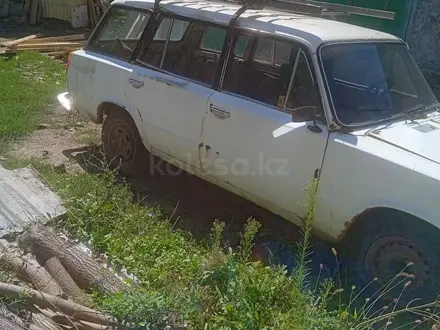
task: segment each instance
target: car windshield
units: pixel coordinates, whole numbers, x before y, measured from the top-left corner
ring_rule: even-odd
[[[402,115],[409,116],[412,111],[421,111],[438,102],[431,89],[409,53],[407,48],[404,44],[392,43],[352,43],[324,46],[321,51],[321,58],[328,86],[336,115],[339,120],[343,125],[354,126],[378,121]]]

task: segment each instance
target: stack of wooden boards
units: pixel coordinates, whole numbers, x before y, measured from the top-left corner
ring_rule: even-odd
[[[85,38],[84,34],[80,34],[51,37],[44,37],[40,34],[35,34],[26,37],[5,42],[2,46],[6,47],[3,53],[16,53],[24,51],[36,51],[44,53],[48,53],[48,55],[60,59],[67,60],[69,53],[82,47],[85,42]]]

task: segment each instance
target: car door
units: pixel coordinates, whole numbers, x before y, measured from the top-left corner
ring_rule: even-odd
[[[200,48],[208,28],[217,30],[224,39],[225,31],[222,27],[209,26],[204,23],[194,22],[169,18],[165,18],[161,23],[153,39],[140,54],[133,68],[127,89],[127,94],[133,105],[139,112],[142,118],[145,134],[153,152],[162,156],[167,160],[176,159],[183,163],[195,166],[198,162],[198,147],[203,119],[209,96],[214,92],[211,88],[218,64],[218,57],[204,51]],[[223,43],[220,37],[220,47]]]
[[[228,184],[237,188],[248,198],[271,210],[282,209],[290,213],[303,216],[305,199],[303,189],[318,172],[321,167],[328,136],[327,129],[319,115],[316,124],[309,120],[297,118],[294,123],[290,108],[314,106],[321,112],[321,102],[307,53],[302,46],[291,42],[265,38],[258,38],[254,54],[244,63],[236,63],[233,59],[228,63],[221,91],[215,92],[209,99],[201,140],[203,145],[201,158],[205,172]]]

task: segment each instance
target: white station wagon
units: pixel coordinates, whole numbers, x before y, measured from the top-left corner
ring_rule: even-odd
[[[85,48],[71,53],[68,66],[68,92],[58,96],[66,108],[76,109],[96,123],[103,123],[102,134],[104,151],[110,159],[118,159],[122,172],[129,175],[150,171],[144,160],[147,151],[176,166],[247,199],[298,225],[305,213],[303,189],[314,177],[320,179],[315,220],[316,234],[328,241],[344,243],[356,263],[364,284],[377,277],[371,288],[382,285],[405,268],[412,281],[404,293],[410,298],[435,299],[440,289],[440,106],[403,41],[392,35],[320,17],[314,11],[320,6],[296,3],[296,12],[234,3],[196,0],[115,0],[91,35]],[[320,14],[333,14],[325,9]]]

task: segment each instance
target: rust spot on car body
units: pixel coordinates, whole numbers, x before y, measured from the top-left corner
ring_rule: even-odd
[[[338,236],[337,239],[338,243],[339,242],[344,238],[347,232],[348,232],[352,225],[355,221],[363,212],[360,213],[356,215],[350,220],[345,222],[344,224],[344,228]]]

